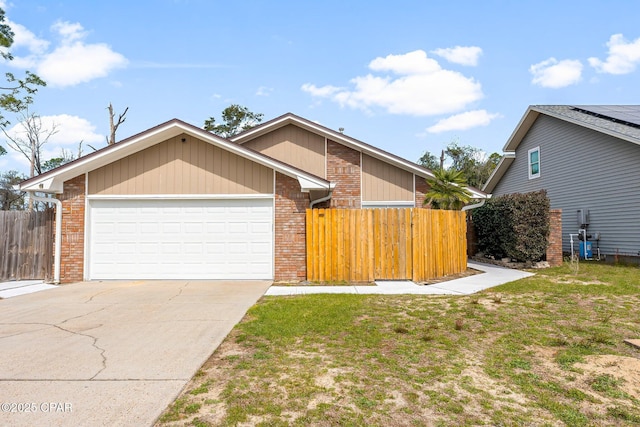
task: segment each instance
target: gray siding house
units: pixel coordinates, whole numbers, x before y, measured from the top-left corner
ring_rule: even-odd
[[[570,234],[577,234],[579,229],[578,210],[589,210],[588,233],[600,233],[599,245],[593,242],[594,256],[598,245],[602,255],[609,257],[617,255],[640,257],[640,105],[611,106],[595,105],[580,106],[558,105],[535,105],[529,107],[503,149],[504,155],[495,171],[482,190],[495,196],[514,193],[523,193],[545,189],[550,199],[552,209],[562,209],[563,252],[570,252]]]

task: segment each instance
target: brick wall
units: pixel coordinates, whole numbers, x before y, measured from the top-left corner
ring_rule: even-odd
[[[295,281],[306,280],[306,210],[309,206],[309,194],[300,192],[300,186],[297,180],[277,172],[276,173],[275,209],[275,269],[274,276],[275,280],[290,280]]]
[[[415,207],[423,207],[430,208],[430,205],[424,205],[425,198],[425,194],[428,192],[429,188],[428,184],[426,182],[425,178],[421,177],[417,175],[414,175],[415,183]]]
[[[562,209],[552,209],[550,212],[550,226],[549,245],[546,254],[546,261],[553,267],[562,265],[563,261],[562,244]]]
[[[85,197],[85,176],[81,175],[64,183],[64,191],[62,195],[58,197],[62,204],[62,229],[61,252],[61,283],[67,283],[83,281],[84,265]]]
[[[329,140],[327,142],[327,174],[326,179],[337,184],[333,191],[330,208],[350,208],[357,209],[361,208],[361,157],[359,152],[336,142]]]

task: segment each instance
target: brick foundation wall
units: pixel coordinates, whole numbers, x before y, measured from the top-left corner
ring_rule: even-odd
[[[309,206],[309,194],[301,192],[298,181],[276,171],[275,214],[275,269],[274,276],[275,280],[288,280],[297,281],[306,280],[306,210]]]
[[[67,283],[83,281],[84,267],[85,195],[85,176],[81,175],[68,181],[64,182],[64,189],[63,194],[58,197],[62,204],[62,229],[61,252],[61,283]]]
[[[562,209],[552,209],[550,212],[550,226],[549,245],[546,254],[546,261],[553,267],[562,265],[563,261],[562,244]]]
[[[329,140],[327,142],[327,174],[326,179],[331,182],[337,184],[333,191],[330,208],[346,208],[357,209],[361,208],[361,156],[359,152],[336,142]]]
[[[425,196],[429,189],[429,185],[426,182],[425,178],[421,177],[417,175],[414,175],[415,183],[415,207],[422,208],[420,207],[430,208],[429,204],[424,206]]]

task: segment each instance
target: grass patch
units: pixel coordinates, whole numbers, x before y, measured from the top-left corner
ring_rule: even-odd
[[[582,262],[577,270],[568,265],[540,271],[534,276],[471,296],[308,295],[292,297],[264,297],[253,307],[194,378],[184,393],[165,411],[158,425],[426,425],[485,425],[522,425],[633,425],[640,422],[639,384],[633,383],[633,375],[621,381],[619,369],[640,369],[637,350],[624,344],[622,339],[640,337],[640,269]],[[609,365],[595,362],[598,357],[608,357],[616,376],[607,372]]]

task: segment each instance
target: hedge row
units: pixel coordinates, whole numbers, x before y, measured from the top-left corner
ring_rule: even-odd
[[[547,250],[550,227],[550,201],[544,189],[533,193],[503,195],[488,200],[484,206],[473,211],[473,222],[476,229],[478,242],[478,250],[497,259],[507,257],[519,262],[536,262],[543,258]]]

